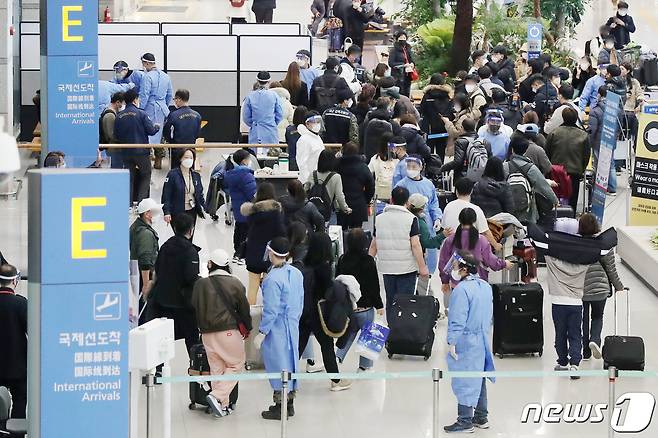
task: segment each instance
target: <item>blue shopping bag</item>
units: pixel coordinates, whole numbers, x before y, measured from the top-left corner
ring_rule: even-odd
[[[375,322],[367,322],[362,328],[357,343],[355,351],[362,356],[372,360],[377,360],[385,344],[389,334],[389,328]]]

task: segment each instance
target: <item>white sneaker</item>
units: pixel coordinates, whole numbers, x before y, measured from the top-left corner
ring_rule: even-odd
[[[221,404],[212,394],[207,394],[206,399],[214,417],[217,418],[221,418],[229,415],[228,409],[224,408]]]
[[[306,367],[306,373],[315,373],[322,372],[324,369],[324,365],[323,363],[319,363],[317,362],[312,365],[307,362]]]
[[[359,367],[356,372],[357,374],[362,373],[368,373],[373,372],[373,369],[371,368],[366,369]]]
[[[574,365],[570,365],[569,367],[569,371],[578,371],[578,366]],[[581,379],[580,378],[580,376],[572,376],[574,375],[570,376],[570,379],[575,380]]]
[[[331,382],[331,386],[330,391],[335,392],[343,391],[346,390],[350,389],[352,385],[351,381],[344,379],[342,379],[338,382]]]
[[[597,343],[593,342],[589,342],[589,347],[592,353],[592,356],[597,359],[601,359],[602,357],[602,352],[600,347]]]
[[[556,364],[554,368],[554,371],[566,371],[570,368],[567,366],[563,366],[559,364]]]

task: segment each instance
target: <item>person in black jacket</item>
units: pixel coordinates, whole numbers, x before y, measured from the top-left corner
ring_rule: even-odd
[[[539,117],[539,126],[543,127],[544,123],[548,120],[554,111],[559,106],[558,91],[561,85],[561,81],[560,70],[556,68],[549,68],[546,74],[546,80],[543,86],[539,88],[534,99],[535,110]]]
[[[487,162],[481,179],[475,185],[471,197],[471,202],[481,208],[486,218],[489,218],[503,212],[512,213],[514,210],[513,198],[511,194],[509,186],[505,179],[503,164],[499,158],[495,157],[490,157]]]
[[[520,101],[528,103],[533,103],[536,92],[532,87],[538,87],[537,83],[539,79],[543,84],[543,78],[541,74],[544,68],[544,62],[538,58],[528,60],[528,66],[530,70],[527,78],[520,82],[518,90]]]
[[[14,293],[20,282],[20,274],[14,266],[5,263],[0,266],[0,334],[0,358],[0,385],[8,389],[12,398],[12,405],[11,418],[21,419],[26,418],[27,390],[27,355],[28,341],[27,337],[28,315],[28,306],[26,298]]]
[[[310,92],[309,109],[315,110],[320,113],[338,103],[336,97],[338,93],[346,90],[351,92],[350,88],[345,79],[339,76],[338,72],[340,68],[340,60],[336,57],[331,56],[327,59],[325,64],[326,68],[325,72],[319,77],[314,80]],[[330,99],[333,90],[333,100]]]
[[[430,83],[424,90],[424,95],[420,105],[420,112],[422,116],[422,123],[421,128],[428,133],[427,143],[432,153],[437,153],[443,162],[445,158],[445,150],[448,139],[446,127],[442,117],[446,117],[452,121],[454,118],[453,106],[451,100],[453,97],[453,91],[451,87],[445,84],[445,77],[440,73],[434,73],[430,79]],[[432,136],[440,136],[445,134],[445,137],[429,138]]]
[[[283,209],[285,223],[289,224],[294,221],[302,222],[307,227],[308,233],[324,231],[325,227],[325,223],[323,215],[319,212],[316,206],[311,202],[306,199],[306,194],[302,184],[299,180],[295,179],[289,182],[287,188],[288,194],[280,198],[279,201]]]
[[[202,119],[200,114],[189,107],[190,92],[184,89],[178,89],[174,96],[174,103],[177,110],[170,112],[165,121],[163,129],[163,139],[170,144],[195,144],[200,132]],[[171,151],[171,169],[175,169],[180,165],[181,155],[184,151],[180,149],[174,148]]]
[[[454,159],[442,165],[440,172],[442,173],[451,171],[453,171],[453,178],[455,183],[460,179],[466,176],[467,168],[467,154],[468,146],[479,137],[476,131],[476,121],[471,118],[465,118],[462,122],[462,126],[464,133],[457,138],[454,143]]]
[[[628,3],[621,1],[617,5],[618,10],[616,15],[608,19],[606,25],[610,27],[612,35],[615,37],[615,48],[619,50],[631,42],[630,33],[634,33],[636,29],[633,19],[628,13]]]
[[[505,125],[506,125],[515,130],[517,126],[521,123],[523,117],[520,110],[512,107],[508,100],[505,91],[498,89],[492,89],[492,100],[493,102],[489,109],[498,109],[502,111]]]
[[[367,114],[374,109],[373,104],[373,99],[376,93],[376,89],[374,85],[370,84],[364,84],[360,93],[357,98],[357,102],[354,106],[350,108],[350,111],[356,116],[359,127],[361,126],[366,118]]]
[[[358,143],[359,139],[359,128],[357,118],[349,109],[354,104],[353,95],[351,91],[340,89],[337,94],[338,104],[324,111],[322,117],[324,124],[324,131],[322,136],[325,143],[344,144],[351,141],[352,142]]]
[[[389,54],[389,65],[391,68],[392,75],[397,81],[397,85],[400,89],[400,93],[408,97],[410,96],[410,92],[411,82],[409,70],[415,68],[413,54],[410,46],[407,42],[408,37],[406,31],[400,30],[394,34],[395,41],[394,45]]]
[[[153,123],[144,110],[139,108],[139,94],[132,88],[124,94],[126,108],[117,114],[114,129],[114,134],[117,144],[149,144],[149,135],[155,135],[161,127]],[[130,173],[131,201],[137,203],[150,196],[150,183],[152,168],[150,157],[150,148],[143,148],[127,149],[123,150],[123,159],[124,167],[128,169]]]
[[[508,58],[508,52],[507,48],[503,45],[497,45],[492,51],[492,53],[490,57],[490,61],[486,64],[491,70],[493,75],[497,75],[501,69],[508,69],[511,73],[513,80],[516,81],[516,77],[514,71],[514,64],[512,60]]]
[[[253,0],[252,10],[255,15],[256,23],[273,23],[273,10],[276,9],[276,0]]]
[[[194,245],[191,240],[194,230],[193,220],[189,215],[179,214],[173,218],[171,224],[175,235],[165,242],[160,249],[155,266],[155,283],[148,295],[148,320],[165,317],[174,320],[174,328],[175,340],[184,339],[188,353],[193,346],[199,343],[199,334],[194,310],[191,302],[191,298],[194,285],[199,276],[199,254],[200,248]]]
[[[163,205],[164,218],[165,222],[170,223],[173,216],[184,213],[191,217],[195,226],[197,216],[203,218],[205,209],[205,200],[203,187],[200,174],[194,168],[196,156],[194,149],[185,149],[181,157],[179,167],[173,169],[169,171],[165,180],[162,193],[161,202]]]
[[[365,155],[367,162],[378,152],[381,136],[386,132],[394,134],[400,129],[399,124],[392,120],[389,108],[389,99],[381,96],[376,103],[376,109],[369,113],[361,126],[360,133],[360,138],[361,152]]]
[[[354,228],[360,228],[364,222],[368,220],[368,207],[374,196],[375,192],[375,184],[373,175],[364,161],[363,156],[359,154],[359,149],[357,145],[351,142],[344,145],[342,151],[342,156],[339,162],[337,171],[343,182],[343,190],[347,204],[352,211],[350,215],[343,212],[337,212],[337,217],[338,223],[343,229]]]
[[[425,140],[424,134],[417,125],[416,117],[412,114],[405,114],[400,117],[400,128],[396,135],[399,135],[405,139],[407,144],[407,154],[420,156],[426,164],[431,156],[431,151]]]
[[[335,15],[343,21],[345,34],[344,35],[345,38],[351,38],[353,43],[359,47],[363,47],[365,32],[365,27],[370,19],[370,17],[363,6],[361,0],[345,0],[336,3],[334,6]]]

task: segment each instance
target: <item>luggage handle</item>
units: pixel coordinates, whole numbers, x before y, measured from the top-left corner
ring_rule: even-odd
[[[418,285],[420,277],[420,275],[417,275],[416,278],[414,288],[414,295],[419,295],[418,292]],[[431,273],[428,277],[427,286],[426,290],[425,295],[429,295],[429,290],[431,286],[431,281],[432,277]]]
[[[626,335],[630,337],[630,289],[625,286],[624,291],[626,294],[626,308],[627,328]],[[616,337],[618,334],[618,327],[617,306],[617,296],[618,292],[614,290],[614,333]]]

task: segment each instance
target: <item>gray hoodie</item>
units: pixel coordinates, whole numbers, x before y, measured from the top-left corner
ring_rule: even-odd
[[[548,275],[548,291],[553,304],[562,305],[582,305],[582,301],[584,292],[585,278],[590,265],[583,265],[570,263],[547,255],[546,260]]]

